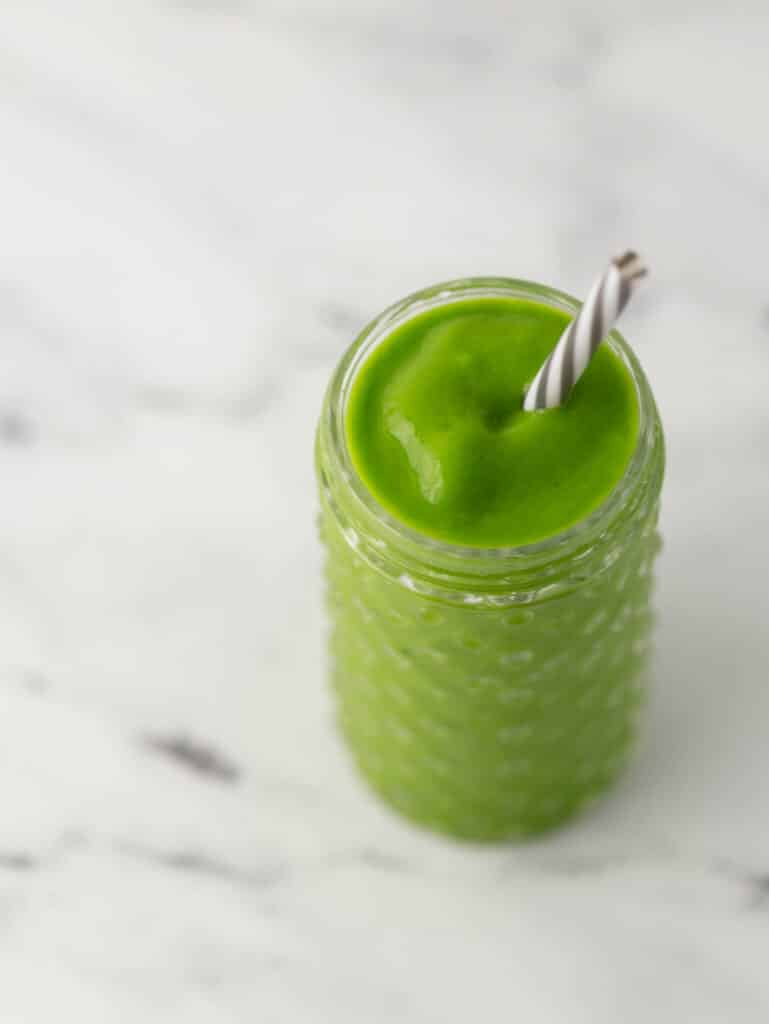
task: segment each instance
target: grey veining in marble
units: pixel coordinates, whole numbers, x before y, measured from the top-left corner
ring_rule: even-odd
[[[769,685],[769,474],[769,137],[764,126],[769,80],[769,11],[765,4],[666,3],[338,0],[128,3],[30,1],[5,4],[0,14],[0,480],[0,1020],[9,1024],[134,1024],[375,1024],[521,1020],[528,1024],[765,1023],[769,1016]],[[393,300],[429,282],[483,272],[539,279],[580,294],[610,252],[633,245],[654,271],[624,323],[656,389],[669,439],[655,690],[642,747],[622,786],[587,818],[542,843],[475,849],[430,837],[391,817],[359,785],[335,736],[321,668],[323,634],[311,456],[313,426],[330,368],[363,322]]]

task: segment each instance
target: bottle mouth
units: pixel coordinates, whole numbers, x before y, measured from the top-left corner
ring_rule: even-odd
[[[529,281],[495,277],[479,277],[446,282],[420,290],[387,308],[368,324],[346,352],[331,380],[320,427],[327,453],[349,487],[351,503],[346,515],[355,530],[355,523],[375,525],[381,544],[393,551],[401,550],[409,562],[415,560],[433,574],[443,569],[449,573],[498,573],[508,567],[513,572],[524,566],[544,565],[555,556],[592,545],[628,504],[646,464],[652,456],[658,419],[651,389],[635,354],[619,332],[613,330],[604,341],[624,364],[635,387],[638,411],[638,428],[635,447],[619,481],[595,509],[582,520],[563,531],[534,542],[516,546],[472,547],[436,539],[400,521],[382,506],[357,472],[347,442],[345,423],[350,389],[360,368],[374,350],[405,322],[428,310],[471,298],[516,298],[535,301],[576,315],[582,304],[566,293]]]

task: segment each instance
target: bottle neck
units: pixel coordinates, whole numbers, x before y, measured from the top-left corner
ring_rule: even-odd
[[[373,349],[405,321],[429,309],[469,298],[502,296],[532,300],[576,314],[580,304],[568,295],[532,283],[498,278],[477,278],[457,281],[425,289],[388,308],[366,327],[344,356],[330,384],[318,427],[317,454],[322,501],[343,542],[353,547],[373,568],[398,581],[401,585],[430,596],[459,603],[497,606],[542,600],[575,588],[613,563],[627,542],[653,512],[660,490],[664,460],[662,432],[652,393],[639,363],[623,338],[615,331],[605,341],[624,362],[635,385],[639,411],[639,428],[635,451],[618,486],[590,516],[564,532],[537,543],[514,548],[469,548],[437,541],[404,525],[381,507],[357,474],[348,451],[344,426],[347,399],[356,374]]]

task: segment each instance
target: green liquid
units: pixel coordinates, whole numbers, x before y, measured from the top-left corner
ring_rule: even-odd
[[[524,393],[571,318],[565,312],[530,301],[495,297],[462,300],[433,309],[406,321],[371,353],[357,374],[349,399],[346,420],[347,441],[356,470],[379,503],[397,519],[435,539],[468,546],[493,547],[525,545],[558,534],[584,519],[604,501],[624,475],[637,441],[639,415],[634,383],[622,360],[606,345],[601,346],[564,406],[538,413],[523,412]]]
[[[563,408],[541,413],[522,412],[524,390],[556,342],[569,318],[561,311],[518,298],[478,296],[434,307],[407,320],[368,355],[355,374],[343,411],[347,444],[360,478],[390,514],[429,537],[490,550],[473,555],[475,569],[445,583],[445,567],[435,554],[437,575],[426,589],[418,589],[432,550],[425,548],[413,570],[407,554],[393,558],[389,529],[381,519],[359,520],[351,484],[331,456],[337,443],[325,414],[321,419],[317,451],[331,632],[330,668],[340,726],[364,778],[391,805],[415,821],[455,836],[486,840],[534,833],[556,826],[608,787],[621,771],[634,737],[649,643],[651,571],[658,543],[655,529],[664,458],[661,428],[651,400],[652,438],[640,438],[636,380],[615,351],[603,345]],[[553,548],[552,557],[520,554],[523,593],[511,581],[502,592],[494,584],[496,546],[516,546],[558,534],[596,509],[625,474],[628,498],[589,544]],[[637,444],[644,458],[628,467]]]

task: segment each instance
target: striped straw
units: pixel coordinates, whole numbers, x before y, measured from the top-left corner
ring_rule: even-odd
[[[605,272],[593,285],[579,313],[569,324],[527,391],[524,401],[524,410],[533,411],[557,407],[565,401],[603,339],[609,332],[625,307],[636,283],[647,271],[636,252],[628,251],[612,260]]]

